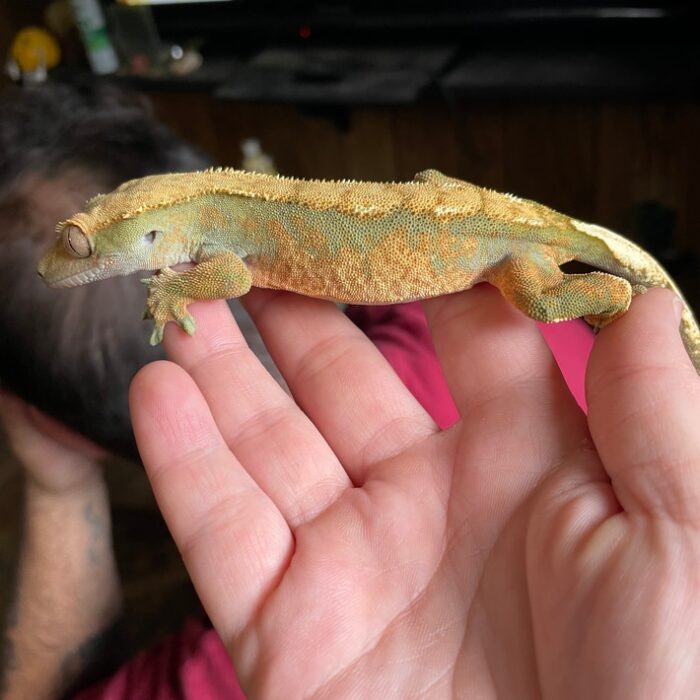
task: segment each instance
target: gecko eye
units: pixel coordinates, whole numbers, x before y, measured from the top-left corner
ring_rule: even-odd
[[[144,237],[144,239],[145,243],[150,244],[148,245],[153,244],[155,240],[157,235],[158,235],[162,232],[161,231],[155,230],[150,230]]]
[[[72,257],[85,258],[90,256],[92,252],[92,248],[90,240],[87,235],[76,226],[70,225],[64,228],[62,235],[63,243],[66,250]]]

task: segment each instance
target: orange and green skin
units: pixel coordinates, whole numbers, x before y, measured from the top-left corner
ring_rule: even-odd
[[[380,304],[404,302],[461,291],[485,280],[494,285],[520,310],[538,321],[551,322],[583,317],[595,327],[602,327],[626,311],[633,295],[659,285],[681,292],[655,259],[628,240],[601,227],[580,222],[537,203],[481,188],[431,170],[420,173],[411,182],[391,183],[304,180],[222,169],[194,173],[157,175],[127,182],[110,194],[93,198],[83,211],[58,225],[59,240],[40,263],[39,272],[50,286],[71,286],[141,270],[160,270],[145,282],[149,289],[145,316],[155,321],[152,343],[160,342],[166,322],[175,320],[191,335],[196,326],[186,307],[192,300],[238,297],[254,286],[286,290],[309,296],[356,304]],[[687,304],[680,324],[684,342],[696,368],[700,371],[700,330]],[[558,266],[573,259],[603,270],[584,274],[564,274]],[[170,267],[183,262],[199,263],[194,267],[176,274]]]

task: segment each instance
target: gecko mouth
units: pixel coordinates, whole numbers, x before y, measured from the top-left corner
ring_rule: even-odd
[[[49,285],[54,288],[69,288],[84,285],[103,278],[103,268],[94,268],[57,280],[46,280]]]
[[[193,267],[196,265],[195,261],[191,259],[187,260],[189,261],[180,262],[173,265],[169,266],[173,271],[179,272],[184,271]],[[159,274],[162,270],[162,268],[158,270]]]
[[[39,276],[50,288],[71,288],[85,285],[90,283],[107,279],[111,277],[125,275],[123,276],[132,275],[136,277],[153,272],[155,268],[145,268],[136,270],[130,269],[120,270],[118,266],[113,264],[111,260],[105,259],[100,266],[87,269],[59,279],[52,279],[50,275],[46,276],[42,274],[41,265],[38,271]],[[184,268],[192,267],[192,263],[184,263],[180,265]],[[162,270],[157,270],[158,274]]]

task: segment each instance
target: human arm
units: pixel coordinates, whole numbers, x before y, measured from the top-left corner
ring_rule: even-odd
[[[156,495],[207,610],[231,652],[244,688],[260,697],[414,697],[694,697],[698,685],[700,608],[696,605],[700,550],[696,535],[700,507],[699,382],[680,341],[669,294],[653,291],[634,301],[631,312],[599,334],[588,374],[588,420],[576,406],[533,324],[509,308],[494,290],[484,287],[426,304],[438,353],[462,419],[456,426],[440,433],[375,351],[329,304],[255,292],[247,304],[303,412],[268,382],[219,305],[198,307],[199,334],[188,341],[178,331],[166,334],[167,351],[180,364],[158,363],[141,371],[132,388],[133,417],[139,443]]]
[[[112,549],[109,504],[101,466],[104,454],[96,447],[17,398],[3,392],[0,396],[0,414],[11,445],[25,475],[22,532],[14,598],[8,613],[3,637],[2,688],[2,700],[58,697],[101,660],[105,638],[121,609],[121,592]]]

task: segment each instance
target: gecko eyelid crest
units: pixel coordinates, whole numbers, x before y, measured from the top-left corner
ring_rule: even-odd
[[[83,258],[89,257],[93,253],[91,241],[88,236],[76,226],[69,225],[64,228],[62,236],[65,249],[72,257]]]

